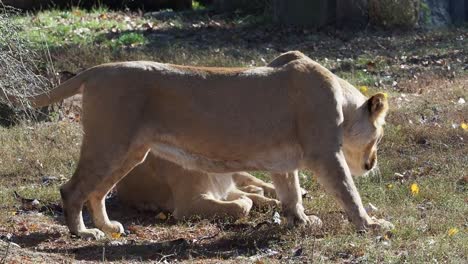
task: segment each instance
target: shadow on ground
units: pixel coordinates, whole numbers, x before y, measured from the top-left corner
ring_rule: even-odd
[[[144,261],[149,260],[156,261],[176,259],[180,260],[198,258],[221,258],[225,259],[240,256],[249,256],[255,254],[263,248],[265,248],[271,243],[279,241],[280,232],[274,228],[263,228],[258,230],[246,233],[239,236],[232,235],[211,240],[205,242],[201,241],[193,242],[182,238],[174,240],[159,242],[155,242],[144,244],[139,244],[135,241],[131,241],[127,244],[121,245],[96,245],[96,244],[64,250],[58,249],[48,249],[43,252],[60,254],[69,253],[74,254],[76,260],[99,261],[104,259],[108,261],[128,260],[132,259]],[[260,234],[262,239],[258,240]]]
[[[155,219],[155,212],[140,212],[121,206],[117,198],[112,198],[107,201],[110,218],[119,220],[126,228],[137,226],[142,229],[137,232],[150,232],[142,237],[132,231],[128,236],[106,241],[86,241],[70,237],[58,231],[33,232],[14,236],[13,242],[26,249],[33,249],[37,252],[64,255],[73,255],[73,260],[98,261],[118,261],[127,260],[146,261],[183,260],[213,258],[220,259],[232,259],[240,256],[247,257],[264,254],[276,246],[286,242],[285,236],[292,231],[284,225],[273,224],[269,216],[271,212],[252,212],[258,216],[253,220],[238,222],[222,219],[216,219],[200,224],[206,228],[210,228],[216,232],[203,232],[191,235],[186,226],[168,237],[161,238],[161,230],[179,230],[179,223],[171,218],[163,221]],[[65,225],[61,208],[58,207],[48,213],[59,226]],[[322,237],[323,233],[301,227],[299,233],[315,236]],[[87,226],[92,227],[89,214],[84,210],[83,215]],[[192,226],[197,226],[202,222],[194,220],[185,223]],[[275,257],[280,257],[284,254],[289,255],[289,251],[276,253]]]

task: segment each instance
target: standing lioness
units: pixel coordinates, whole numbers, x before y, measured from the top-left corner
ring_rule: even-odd
[[[67,225],[72,233],[80,236],[103,237],[104,233],[123,232],[122,224],[108,219],[104,199],[109,190],[130,171],[144,160],[149,151],[160,157],[179,164],[185,168],[210,173],[223,173],[247,170],[262,170],[270,172],[285,215],[290,222],[308,224],[311,220],[304,214],[298,179],[298,169],[311,169],[329,192],[334,195],[358,229],[380,226],[385,220],[373,221],[365,211],[350,173],[360,175],[373,168],[377,159],[377,144],[383,134],[382,123],[388,107],[384,94],[374,95],[368,100],[352,86],[336,77],[331,72],[304,55],[279,67],[239,68],[211,68],[182,66],[143,61],[105,64],[88,69],[50,92],[29,98],[33,106],[47,105],[77,93],[83,93],[83,114],[82,119],[84,135],[78,167],[71,179],[60,188]],[[87,229],[83,223],[82,208],[87,201],[97,229]]]

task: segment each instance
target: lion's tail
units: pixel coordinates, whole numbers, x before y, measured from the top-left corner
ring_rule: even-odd
[[[51,90],[37,95],[27,97],[22,99],[30,103],[33,108],[43,107],[60,101],[66,98],[70,97],[74,95],[82,92],[85,83],[88,78],[89,74],[89,70],[87,70],[70,79]],[[19,97],[0,93],[0,97],[4,97],[6,99],[14,105],[19,106],[21,100]]]

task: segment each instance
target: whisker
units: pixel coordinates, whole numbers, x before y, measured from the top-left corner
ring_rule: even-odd
[[[380,168],[378,164],[378,162],[370,172],[371,173],[373,178],[378,178],[378,181],[381,182],[382,180],[382,174],[380,170]]]

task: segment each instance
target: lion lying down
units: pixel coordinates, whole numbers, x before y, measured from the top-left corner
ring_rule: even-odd
[[[236,218],[246,216],[249,212],[253,205],[260,206],[277,206],[279,201],[265,197],[264,195],[272,197],[275,191],[273,185],[262,181],[247,173],[243,172],[221,175],[211,175],[206,173],[186,170],[176,164],[157,157],[149,152],[145,161],[129,173],[117,186],[117,192],[119,200],[132,207],[147,210],[162,210],[171,212],[176,220],[196,215],[209,218],[217,215],[222,216],[226,215]]]
[[[298,169],[310,169],[327,191],[335,197],[357,229],[387,228],[392,225],[383,219],[372,219],[365,210],[352,176],[365,174],[374,168],[377,162],[377,146],[383,135],[383,126],[388,107],[386,96],[380,93],[366,99],[357,89],[322,66],[299,52],[292,52],[281,56],[267,67],[249,68],[216,68],[184,66],[142,61],[111,63],[90,68],[47,93],[27,98],[33,106],[38,107],[50,104],[79,93],[83,95],[83,109],[82,122],[84,134],[78,166],[72,178],[60,188],[67,225],[72,233],[82,237],[102,238],[107,233],[124,232],[123,226],[119,222],[109,220],[105,205],[105,198],[108,192],[134,168],[145,161],[149,153],[178,164],[186,169],[204,172],[217,177],[239,171],[269,171],[283,212],[289,224],[312,224],[313,220],[304,211],[298,177]],[[89,229],[83,224],[82,209],[86,202],[97,228]],[[17,102],[15,96],[7,96],[10,101]]]

